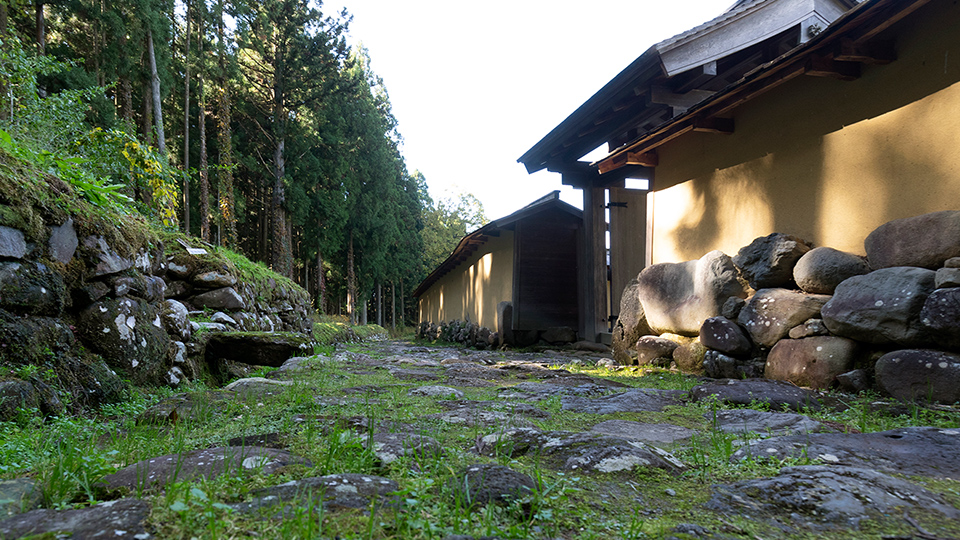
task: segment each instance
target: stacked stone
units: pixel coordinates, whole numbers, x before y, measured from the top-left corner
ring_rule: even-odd
[[[125,379],[139,385],[177,385],[184,379],[198,376],[204,346],[192,340],[205,324],[207,330],[239,330],[312,332],[311,304],[304,290],[269,281],[260,284],[240,282],[225,269],[210,269],[186,251],[168,259],[161,244],[144,245],[132,256],[121,255],[105,236],[95,235],[80,238],[71,218],[46,230],[50,234],[41,240],[29,239],[18,229],[0,226],[0,361],[9,371],[0,377],[0,419],[10,419],[24,410],[38,409],[47,414],[61,414],[71,405],[79,409],[121,399]],[[216,310],[211,323],[194,323],[189,320],[190,310]]]
[[[419,324],[416,331],[416,338],[432,341],[438,340],[462,344],[466,346],[479,349],[496,348],[500,343],[500,336],[488,328],[468,321],[461,321],[456,319],[448,322],[435,323],[424,321]]]
[[[716,250],[693,262],[655,264],[639,274],[634,287],[627,287],[620,306],[639,305],[639,309],[620,316],[623,328],[615,336],[614,351],[620,363],[675,365],[682,370],[718,378],[763,377],[821,389],[837,385],[856,392],[874,387],[898,399],[951,403],[960,399],[960,211],[944,211],[888,222],[871,233],[865,241],[866,257],[811,245],[802,239],[778,233],[756,239],[732,258]],[[646,326],[651,332],[635,341],[624,341]]]

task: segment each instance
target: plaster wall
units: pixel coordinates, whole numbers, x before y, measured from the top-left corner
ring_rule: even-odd
[[[735,132],[730,135],[690,133],[658,148],[660,159],[649,200],[652,223],[652,263],[695,259],[716,248],[732,255],[755,238],[776,232],[796,235],[814,243],[863,255],[863,239],[875,228],[887,221],[939,210],[960,209],[960,128],[960,32],[956,32],[956,21],[960,20],[960,4],[946,0],[935,0],[892,28],[883,37],[894,37],[898,59],[889,65],[863,66],[861,78],[851,82],[801,75],[734,110]]]
[[[514,255],[514,232],[501,229],[501,237],[493,237],[466,261],[432,285],[419,299],[419,321],[436,323],[456,320],[468,320],[493,330],[497,329],[496,310],[498,302],[512,300]]]

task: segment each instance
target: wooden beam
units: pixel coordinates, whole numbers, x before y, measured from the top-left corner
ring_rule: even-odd
[[[668,105],[674,109],[674,115],[681,113],[713,95],[715,92],[703,90],[695,89],[682,94],[672,92],[669,88],[661,86],[652,86],[650,99],[651,103]]]
[[[659,163],[658,156],[655,151],[643,152],[645,153],[629,152],[626,153],[626,165],[638,165],[646,167],[656,167]]]
[[[874,65],[883,65],[888,64],[896,60],[896,55],[893,40],[877,41],[873,41],[866,43],[859,44],[850,38],[843,38],[837,47],[835,52],[834,59],[838,61],[853,62],[857,62]]]
[[[604,159],[598,163],[598,170],[601,175],[605,174],[628,164],[628,153],[624,152],[616,155],[611,158]]]
[[[731,118],[705,118],[694,120],[693,127],[694,132],[699,132],[721,134],[732,134],[734,131],[734,120]]]
[[[888,3],[897,11],[892,14],[884,13],[882,17],[878,17],[875,24],[860,25],[860,28],[866,28],[866,30],[853,39],[856,44],[863,44],[868,42],[876,36],[929,2],[929,0],[917,0],[902,8],[902,0],[892,0]]]
[[[813,55],[806,61],[804,72],[806,75],[835,78],[839,80],[850,81],[857,79],[860,75],[860,64],[855,62],[847,62],[837,61],[829,56]]]

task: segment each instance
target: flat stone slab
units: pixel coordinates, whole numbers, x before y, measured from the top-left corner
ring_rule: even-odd
[[[286,388],[294,385],[293,381],[288,381],[269,379],[261,377],[249,377],[236,380],[224,387],[224,391],[230,391],[245,397],[255,397],[259,398],[279,395],[284,392]]]
[[[179,454],[165,455],[135,463],[103,478],[102,486],[109,490],[125,488],[131,490],[144,489],[148,490],[163,489],[168,483],[190,480],[201,477],[210,479],[239,470],[259,470],[266,474],[271,474],[288,465],[300,464],[312,466],[310,461],[283,450],[252,446],[236,446],[195,450]]]
[[[467,467],[459,474],[453,485],[454,490],[459,498],[467,507],[475,507],[492,503],[506,505],[533,494],[537,488],[536,482],[529,476],[504,466],[488,464],[475,464]]]
[[[388,368],[391,375],[399,380],[416,381],[432,381],[439,380],[440,376],[432,371],[395,368]]]
[[[436,439],[415,433],[375,433],[369,440],[371,448],[383,465],[392,463],[403,457],[412,457],[417,460],[424,460],[442,456],[444,452],[442,447]],[[361,435],[362,438],[367,439],[367,435]]]
[[[683,391],[669,390],[635,389],[597,398],[590,398],[570,396],[562,397],[562,409],[581,413],[594,414],[610,414],[622,412],[641,412],[645,411],[656,412],[662,411],[664,407],[679,404],[681,396],[685,395]]]
[[[146,540],[154,537],[144,529],[144,521],[151,509],[150,504],[143,500],[130,498],[104,502],[90,507],[72,510],[58,511],[47,509],[34,510],[0,521],[0,538],[19,538],[30,535],[41,535],[48,534],[50,538],[61,538],[82,539],[105,538],[125,540]]]
[[[427,385],[414,388],[409,391],[408,395],[412,396],[429,397],[434,397],[446,399],[452,398],[455,399],[462,399],[464,396],[463,392],[457,389],[447,386]]]
[[[373,500],[382,505],[392,502],[390,494],[398,491],[399,487],[395,481],[380,476],[348,473],[317,477],[305,478],[266,488],[253,492],[254,498],[251,502],[239,503],[231,505],[237,511],[243,513],[278,513],[281,517],[297,506],[308,507],[320,502],[325,511],[368,509]]]
[[[538,453],[548,466],[562,470],[607,473],[629,472],[638,467],[653,467],[675,472],[684,471],[685,465],[668,452],[642,442],[595,433],[543,432],[528,428],[503,431],[485,436],[478,441],[477,449],[483,455],[516,457],[532,452]]]
[[[467,379],[500,380],[508,377],[511,373],[494,367],[489,367],[470,362],[458,362],[445,365],[446,378]]]
[[[789,516],[793,525],[813,530],[858,528],[862,520],[889,515],[901,516],[904,511],[915,510],[937,513],[950,520],[960,519],[960,511],[945,503],[940,496],[913,483],[865,468],[822,466],[803,466],[783,468],[777,477],[748,480],[728,485],[713,486],[714,495],[705,507],[725,515],[739,515],[752,518],[762,517]]]
[[[590,429],[590,433],[596,433],[629,440],[636,440],[655,445],[671,445],[690,440],[696,432],[695,430],[679,426],[667,424],[653,424],[623,420],[608,420],[595,425]]]
[[[826,426],[806,416],[794,413],[782,413],[762,411],[751,409],[731,409],[727,410],[719,410],[714,413],[708,412],[703,415],[708,421],[714,423],[716,428],[726,433],[733,433],[766,436],[779,436],[818,432],[828,430]]]
[[[488,410],[472,407],[461,407],[448,412],[426,415],[421,419],[434,419],[445,423],[468,426],[487,425],[522,427],[533,426],[530,421],[517,414],[492,410]]]
[[[780,459],[792,458],[804,456],[815,459],[819,458],[827,464],[867,468],[885,472],[960,480],[960,429],[943,429],[931,427],[908,427],[883,432],[854,434],[836,433],[817,433],[779,437],[754,442],[737,450],[731,457],[731,461],[740,461],[751,457],[761,459],[766,457]]]
[[[30,478],[18,478],[9,480],[0,480],[0,519],[2,519],[26,511],[34,510],[40,506],[42,502],[42,493],[34,480]]]
[[[449,410],[474,409],[492,410],[531,418],[546,419],[551,417],[550,413],[527,403],[504,402],[492,400],[483,401],[467,400],[444,400],[436,402],[439,406]]]
[[[150,423],[155,424],[174,423],[220,413],[236,400],[236,394],[224,391],[206,391],[180,394],[166,398],[141,413],[137,419],[138,423]]]
[[[590,384],[606,388],[631,388],[630,386],[616,381],[595,377],[577,374],[569,374],[567,375],[561,375],[556,377],[543,379],[544,384],[557,385],[571,387],[576,387]]]
[[[601,396],[610,392],[607,388],[591,383],[574,386],[553,385],[540,382],[522,382],[510,387],[504,387],[498,391],[501,398],[506,399],[517,399],[537,401],[545,400],[557,396],[569,396],[592,397]]]
[[[798,387],[787,382],[762,379],[719,379],[694,387],[690,392],[691,401],[697,402],[715,395],[721,401],[727,404],[738,405],[749,405],[755,402],[768,404],[772,409],[780,409],[786,407],[797,412],[806,408],[818,410],[823,406],[818,393]]]

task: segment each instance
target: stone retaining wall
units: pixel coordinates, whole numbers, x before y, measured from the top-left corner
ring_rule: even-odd
[[[866,257],[812,245],[801,239],[778,233],[757,239],[732,258],[716,250],[697,261],[658,264],[644,269],[624,292],[619,321],[614,333],[615,359],[626,364],[637,362],[676,366],[681,370],[721,378],[765,377],[814,388],[840,386],[855,392],[875,388],[897,398],[948,403],[960,401],[960,211],[944,211],[889,222],[874,230],[864,241]],[[663,339],[675,341],[678,347],[663,347]]]
[[[0,383],[0,420],[9,418],[2,411],[36,403],[45,413],[56,414],[118,400],[127,381],[140,385],[177,385],[184,379],[197,377],[202,371],[203,340],[195,337],[211,331],[281,331],[311,334],[314,312],[307,292],[290,281],[261,272],[249,276],[210,247],[192,246],[180,240],[166,246],[155,238],[137,246],[113,244],[106,234],[79,234],[72,218],[49,226],[47,238],[28,238],[22,230],[0,226]]]

